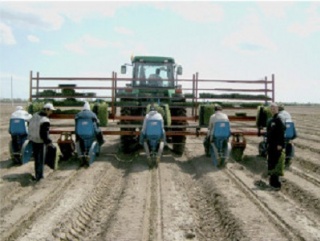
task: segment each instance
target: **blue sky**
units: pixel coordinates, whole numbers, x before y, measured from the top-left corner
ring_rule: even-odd
[[[244,79],[253,80],[262,79],[266,76],[271,80],[271,75],[275,73],[276,87],[276,102],[320,103],[319,85],[320,81],[320,2],[294,1],[286,1],[282,2],[270,1],[231,2],[223,1],[186,2],[182,1],[172,2],[167,1],[157,2],[149,1],[135,2],[131,1],[125,2],[121,1],[113,2],[105,1],[93,2],[61,1],[49,2],[42,1],[30,2],[0,1],[0,60],[1,98],[11,98],[11,80],[12,81],[14,98],[29,98],[29,71],[40,72],[40,76],[100,77],[110,77],[113,70],[120,76],[120,66],[125,63],[129,63],[131,55],[159,55],[174,57],[183,67],[183,78],[187,79],[192,78],[192,74],[198,72],[200,78],[211,79]]]

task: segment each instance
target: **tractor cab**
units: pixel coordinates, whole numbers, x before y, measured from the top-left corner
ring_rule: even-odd
[[[176,85],[175,80],[177,79],[177,75],[182,75],[182,68],[180,65],[176,65],[174,59],[170,57],[165,57],[143,56],[137,56],[132,58],[132,62],[131,66],[133,67],[132,71],[132,79],[133,77],[132,86],[133,88],[138,87],[148,87],[171,88],[175,88]],[[126,64],[121,67],[121,73],[124,74],[126,73]]]

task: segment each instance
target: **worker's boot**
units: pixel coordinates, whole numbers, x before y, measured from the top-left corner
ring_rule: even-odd
[[[152,166],[152,158],[151,157],[147,157],[147,161],[149,168],[152,168],[153,164]]]
[[[160,157],[156,157],[156,164],[158,165],[160,162]]]

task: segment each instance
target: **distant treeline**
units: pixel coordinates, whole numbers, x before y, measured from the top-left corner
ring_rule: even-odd
[[[3,103],[12,103],[10,102],[18,103],[22,103],[26,102],[27,104],[28,100],[27,99],[15,98],[13,100],[9,98],[0,98],[0,102]]]

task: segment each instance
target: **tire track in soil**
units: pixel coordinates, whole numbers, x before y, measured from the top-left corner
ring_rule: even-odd
[[[259,203],[267,209],[272,215],[272,221],[285,235],[290,234],[292,237],[286,237],[290,240],[319,240],[320,236],[320,233],[318,229],[320,222],[319,216],[303,208],[303,204],[295,199],[292,199],[288,192],[278,191],[274,191],[268,187],[256,187],[254,184],[251,176],[245,173],[243,168],[236,168],[237,162],[232,168],[228,165],[228,170],[231,170],[234,175],[243,185],[247,189],[251,196],[255,196]],[[289,186],[288,189],[294,190],[293,186]],[[297,191],[296,195],[300,195],[300,190]]]
[[[240,166],[235,168],[236,172],[232,169],[232,172],[239,181],[234,183],[239,184],[243,183],[242,187],[249,193],[251,193],[251,197],[249,195],[247,200],[253,200],[252,195],[256,196],[255,202],[259,203],[260,208],[265,206],[268,213],[268,219],[273,220],[273,222],[280,232],[286,231],[283,233],[290,234],[287,237],[288,240],[316,240],[320,238],[319,230],[315,227],[319,227],[319,216],[311,213],[305,210],[301,213],[301,209],[304,209],[300,202],[293,201],[288,194],[280,193],[280,195],[276,192],[272,192],[264,190],[260,190],[252,191],[258,189],[253,185],[254,181],[254,173],[248,172]],[[256,152],[256,148],[247,144],[247,151],[251,149]],[[271,234],[263,230],[262,233],[269,235]],[[317,200],[317,198],[315,199],[311,195],[311,200]],[[243,219],[248,223],[249,218]],[[311,201],[310,206],[316,203]],[[293,190],[295,189],[293,185],[291,185],[292,189]],[[291,216],[295,217],[293,222]],[[300,189],[296,191],[300,194]],[[309,197],[310,197],[310,194],[305,194]],[[267,203],[272,204],[270,207]],[[229,172],[230,168],[226,168]],[[230,162],[228,165],[233,165]],[[263,200],[270,200],[266,202]],[[314,211],[312,208],[310,212]],[[279,226],[279,219],[281,224]],[[235,165],[239,165],[237,162]],[[240,216],[243,213],[239,213]],[[230,189],[230,184],[228,188]]]
[[[7,211],[12,209],[16,203],[20,202],[21,197],[27,195],[31,195],[31,191],[33,187],[31,179],[32,177],[31,173],[35,172],[34,171],[34,167],[30,164],[26,164],[25,166],[13,166],[9,169],[4,172],[1,171],[1,181],[0,185],[1,199],[1,206],[0,210],[1,216],[5,215]]]
[[[118,176],[122,176],[122,170],[115,167],[116,166],[115,162],[109,161],[102,161],[100,156],[93,165],[88,168],[82,168],[80,169],[70,185],[65,187],[66,189],[59,199],[52,206],[47,208],[46,212],[33,222],[31,227],[22,235],[20,235],[19,241],[30,240],[60,240],[59,234],[62,234],[59,229],[63,230],[69,227],[69,223],[71,221],[75,230],[81,229],[83,232],[83,226],[88,224],[79,223],[79,219],[74,221],[70,218],[80,213],[82,218],[86,219],[88,216],[88,212],[97,201],[96,191],[93,187],[98,186],[102,179],[109,175],[114,177],[115,181]],[[75,231],[71,229],[70,233],[74,233]],[[50,186],[55,185],[53,182]],[[83,205],[84,201],[88,201]],[[78,210],[84,211],[82,213]],[[40,230],[46,230],[44,232]]]
[[[153,172],[149,170],[146,162],[139,159],[130,164],[120,164],[125,166],[125,174],[122,176],[119,175],[117,183],[120,183],[119,187],[117,191],[110,191],[110,195],[103,198],[101,203],[98,208],[95,209],[93,216],[99,221],[98,225],[90,229],[86,230],[85,234],[81,236],[81,240],[94,240],[98,241],[109,240],[149,240],[149,233],[151,229],[152,223],[150,220],[154,214],[153,198],[151,195],[151,189],[153,188],[152,181]]]
[[[19,197],[19,202],[13,204],[13,208],[8,208],[9,211],[4,215],[6,216],[1,216],[1,228],[0,235],[4,241],[7,240],[14,240],[33,224],[35,220],[46,212],[48,208],[55,204],[55,203],[60,197],[68,186],[72,185],[72,180],[82,173],[84,169],[78,170],[65,170],[65,172],[55,172],[55,175],[48,176],[47,179],[42,180],[40,183],[36,183],[33,187],[32,191],[24,196],[25,192],[23,192],[23,196]],[[46,184],[50,179],[54,179],[61,180],[53,185],[48,184],[50,188],[47,188]]]
[[[297,139],[298,138],[304,140],[311,141],[317,143],[320,141],[319,136],[315,135],[306,134],[302,132],[299,132],[298,135]]]
[[[202,193],[200,196],[204,196],[205,202],[201,205],[203,209],[199,213],[201,218],[199,227],[206,230],[202,234],[204,240],[265,240],[267,236],[271,240],[297,240],[292,238],[291,232],[283,234],[282,229],[278,230],[277,223],[271,215],[269,211],[263,211],[261,203],[257,199],[249,198],[247,192],[244,192],[239,182],[233,178],[224,170],[220,170],[212,166],[211,159],[204,156],[200,157],[194,157],[189,151],[188,155],[196,171],[196,176],[198,176],[197,184]],[[211,236],[217,232],[216,227],[220,237]],[[207,223],[208,219],[212,223]],[[195,197],[200,195],[194,194]],[[207,218],[209,212],[210,216]],[[198,203],[198,199],[195,203]]]
[[[189,194],[191,187],[189,184],[190,174],[186,167],[190,166],[183,157],[175,158],[171,155],[165,155],[162,159],[158,168],[160,177],[159,180],[160,186],[161,226],[160,224],[162,239],[156,239],[168,241],[175,240],[199,240],[196,230],[197,226],[194,209],[190,203]]]
[[[320,133],[320,132],[317,125],[313,125],[312,127],[308,127],[304,125],[303,126],[301,125],[296,125],[296,128],[298,136],[299,136],[299,133],[301,133],[309,135],[309,134],[312,135],[319,135]]]
[[[280,203],[276,205],[276,207],[281,206],[279,204],[286,203],[290,204],[290,206],[284,206],[283,209],[279,208],[273,212],[277,213],[284,213],[283,216],[287,221],[287,226],[297,230],[302,229],[300,235],[303,240],[316,240],[320,238],[320,232],[314,227],[320,226],[320,222],[319,201],[320,199],[318,191],[317,193],[318,186],[313,182],[318,182],[318,179],[314,178],[310,182],[310,178],[305,178],[306,175],[297,175],[293,172],[285,171],[283,187],[279,195],[280,199],[284,199],[281,203],[274,200],[267,202],[271,204],[274,203]],[[249,145],[246,150],[250,152],[255,149],[253,146]],[[288,219],[289,216],[295,217],[296,222],[292,222],[292,220]],[[267,177],[265,174],[261,173],[266,183],[269,183],[266,179]],[[252,173],[250,173],[245,175],[252,177]],[[289,215],[284,212],[283,210],[288,210]],[[246,182],[250,187],[250,181],[248,180]],[[243,165],[241,162],[236,165]],[[260,190],[255,193],[262,193]],[[252,165],[250,171],[253,172]],[[249,167],[247,164],[243,167]],[[297,225],[299,222],[301,226]],[[262,200],[267,198],[263,197]]]
[[[298,176],[308,181],[319,188],[320,188],[320,179],[318,177],[308,174],[310,173],[305,173],[305,172],[300,170],[301,168],[298,169],[298,168],[292,165],[288,168],[290,169],[285,171],[289,171]]]
[[[320,192],[315,192],[315,190],[319,190],[319,186],[317,186],[305,179],[295,175],[294,173],[287,172],[284,178],[282,178],[283,183],[283,187],[281,190],[284,194],[288,196],[292,199],[296,201],[302,207],[306,210],[307,210],[311,213],[313,213],[320,217]]]
[[[309,150],[309,151],[314,153],[316,154],[320,154],[320,148],[317,146],[320,144],[312,142],[308,145],[308,141],[304,140],[303,142],[300,138],[300,140],[295,140],[294,143],[295,146],[301,148],[299,149]]]
[[[94,182],[94,187],[91,186],[87,188],[88,192],[81,203],[68,212],[67,218],[61,221],[52,231],[53,236],[58,240],[100,240],[99,236],[99,232],[108,227],[112,221],[113,218],[120,209],[120,201],[123,197],[124,188],[128,185],[128,180],[127,176],[130,171],[130,166],[120,168],[118,162],[113,160],[113,167],[106,166],[100,171],[101,175]],[[69,190],[71,193],[73,190]]]

